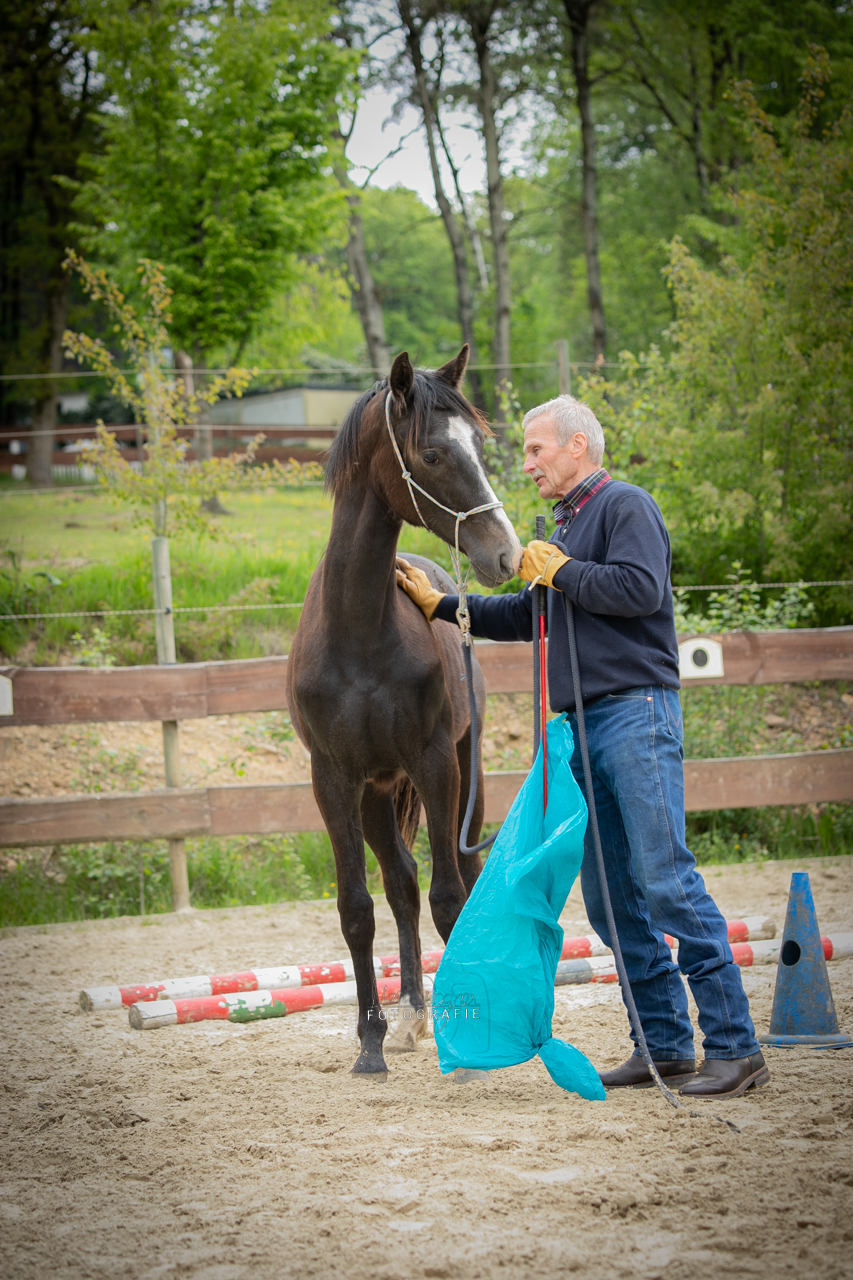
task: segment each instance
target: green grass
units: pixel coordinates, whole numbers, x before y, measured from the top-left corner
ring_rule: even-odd
[[[102,493],[70,494],[59,491],[43,496],[23,492],[0,497],[0,655],[32,665],[52,665],[88,648],[97,628],[98,651],[117,666],[155,662],[153,619],[139,616],[110,616],[108,611],[146,609],[153,606],[148,536],[131,525],[129,514],[114,507]],[[187,606],[300,602],[328,541],[332,505],[319,488],[227,496],[229,516],[218,519],[224,535],[221,540],[181,538],[170,542],[174,605]],[[300,611],[272,609],[175,616],[176,640],[180,662],[252,657],[287,651]],[[449,548],[424,530],[406,529],[403,543],[408,551],[430,556],[450,569]],[[103,617],[4,621],[2,615],[75,611],[104,612]]]
[[[171,911],[168,852],[165,841],[145,843],[126,842],[71,846],[52,851],[13,851],[6,858],[6,870],[0,873],[0,926],[29,925],[140,914],[143,881],[145,912],[151,914]],[[308,833],[300,835],[226,839],[205,838],[186,842],[192,903],[200,908],[271,904],[286,900],[335,899],[337,893],[335,863],[330,843],[325,833]],[[374,856],[367,851],[368,885],[373,893],[382,893],[382,879]]]
[[[27,566],[36,566],[46,563],[79,565],[80,561],[110,564],[120,561],[148,542],[146,535],[134,527],[130,511],[113,504],[106,493],[93,485],[92,492],[64,493],[61,488],[44,493],[4,490],[0,495],[0,541],[21,553]],[[224,536],[233,537],[239,545],[248,546],[260,552],[287,554],[325,545],[331,523],[331,503],[319,487],[226,495],[224,504],[231,514],[217,520]]]
[[[847,716],[847,723],[840,722],[837,715],[838,695],[847,692],[847,681],[788,685],[746,686],[710,686],[698,688],[682,688],[680,696],[684,723],[684,753],[686,759],[694,759],[760,755],[802,751],[809,748],[800,731],[792,725],[771,731],[766,724],[766,716],[771,713],[785,720],[792,712],[795,718],[806,703],[830,704],[823,712],[826,727],[819,748],[828,749],[853,747],[853,717]]]

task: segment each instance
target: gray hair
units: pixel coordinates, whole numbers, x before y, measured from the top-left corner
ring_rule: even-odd
[[[528,411],[523,418],[522,426],[525,430],[530,423],[542,416],[550,416],[553,420],[558,441],[562,445],[567,445],[574,434],[579,433],[586,437],[588,455],[591,462],[599,468],[602,464],[604,455],[605,441],[603,430],[599,421],[589,406],[565,393]]]

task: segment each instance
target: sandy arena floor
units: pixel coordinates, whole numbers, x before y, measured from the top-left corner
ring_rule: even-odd
[[[3,1277],[189,1277],[200,1280],[346,1276],[348,1280],[407,1280],[411,1277],[578,1277],[686,1280],[711,1276],[853,1276],[853,1150],[851,1146],[853,1052],[770,1051],[771,1086],[719,1108],[742,1129],[738,1136],[713,1121],[675,1114],[654,1092],[619,1093],[593,1104],[559,1091],[538,1060],[466,1086],[440,1076],[432,1039],[414,1054],[394,1057],[386,1085],[356,1081],[348,1073],[355,1057],[353,1009],[330,1009],[247,1026],[216,1023],[132,1033],[125,1013],[82,1015],[75,1006],[79,987],[270,964],[324,960],[346,954],[333,904],[291,905],[11,930],[0,939],[0,967],[6,998],[2,1043],[1,1257]],[[560,988],[554,1028],[602,1065],[617,1064],[627,1050],[626,1022],[615,987]],[[708,886],[728,916],[773,912],[781,930],[790,875],[800,863],[710,869]],[[853,859],[808,862],[822,931],[853,929]],[[744,972],[758,1030],[767,1028],[775,970],[761,968]],[[842,1027],[853,1031],[853,962],[839,962],[829,968]],[[377,950],[397,949],[392,918],[379,900]],[[563,917],[568,932],[586,929],[577,889]],[[423,924],[423,945],[439,943],[430,923]]]

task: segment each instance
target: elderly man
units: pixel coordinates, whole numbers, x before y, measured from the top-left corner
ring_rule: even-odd
[[[549,678],[551,710],[567,713],[577,741],[575,704],[563,607],[555,592],[565,592],[574,605],[594,794],[616,924],[630,981],[651,1054],[662,1077],[691,1097],[732,1098],[770,1079],[758,1046],[738,968],[734,964],[723,917],[706,890],[685,840],[682,733],[676,636],[670,580],[671,552],[667,532],[657,504],[643,489],[612,479],[602,467],[605,436],[591,408],[565,394],[533,409],[524,416],[524,469],[545,499],[555,502],[556,532],[548,543],[534,540],[526,547],[519,575],[529,583],[542,574],[548,586]],[[528,587],[515,595],[468,596],[473,634],[498,641],[531,640],[532,606]],[[458,597],[437,593],[421,571],[405,565],[397,580],[429,617],[454,621]],[[587,831],[581,882],[589,919],[599,935],[610,944],[590,835]],[[647,1087],[653,1083],[635,1041],[634,1054],[617,1069],[599,1073],[605,1087]],[[678,969],[689,979],[704,1037],[704,1063],[697,1074],[686,993]],[[579,787],[586,789],[578,751],[571,762]],[[679,938],[678,963],[674,964],[665,931]]]

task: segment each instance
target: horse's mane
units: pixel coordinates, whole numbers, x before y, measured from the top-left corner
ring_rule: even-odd
[[[491,434],[485,418],[451,383],[433,371],[415,370],[412,388],[407,398],[408,426],[406,437],[403,443],[404,455],[409,449],[416,448],[419,436],[436,410],[460,414],[475,422],[487,434]],[[383,379],[354,402],[342,424],[329,451],[326,468],[325,490],[333,493],[352,480],[362,461],[362,424],[365,413],[369,406],[384,419],[384,404],[388,388],[387,379]]]

